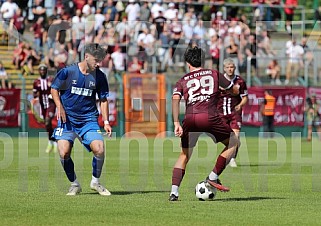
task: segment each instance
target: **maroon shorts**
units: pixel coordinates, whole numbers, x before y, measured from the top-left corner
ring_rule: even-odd
[[[242,116],[239,114],[231,114],[229,115],[220,115],[223,121],[231,127],[231,129],[235,129],[239,130],[241,129],[242,121]]]
[[[220,119],[219,115],[210,115],[206,113],[200,113],[196,114],[186,114],[183,123],[183,134],[181,138],[181,142],[182,148],[191,148],[195,147],[197,141],[200,135],[205,132],[212,138],[215,143],[223,141],[230,138],[230,136],[233,131],[230,126],[225,123]]]
[[[41,106],[41,112],[44,119],[49,118],[53,118],[55,114],[56,110],[56,106],[53,100],[49,99],[49,107],[46,109],[45,110],[43,106]]]

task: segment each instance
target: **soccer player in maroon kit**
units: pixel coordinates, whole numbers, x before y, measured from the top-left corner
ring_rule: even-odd
[[[235,63],[232,58],[228,58],[223,61],[224,69],[224,77],[229,80],[233,82],[234,86],[237,86],[239,90],[239,95],[233,95],[225,90],[221,90],[220,95],[220,99],[219,99],[217,107],[220,113],[220,115],[224,122],[229,125],[234,132],[239,141],[239,135],[242,123],[242,107],[247,103],[248,99],[248,93],[246,83],[239,75],[235,75],[235,70],[236,68]],[[238,150],[237,148],[235,155],[231,159],[229,165],[232,167],[237,167],[235,160]]]
[[[169,201],[178,201],[178,190],[185,173],[186,166],[190,158],[199,136],[204,132],[210,135],[214,142],[221,142],[226,146],[218,157],[215,165],[212,171],[206,179],[206,185],[210,188],[215,188],[221,191],[229,191],[229,188],[222,185],[218,178],[225,168],[231,158],[235,153],[238,142],[233,130],[226,124],[221,121],[217,108],[217,102],[220,94],[219,87],[231,90],[230,92],[237,93],[231,81],[227,80],[224,76],[220,75],[218,71],[209,69],[203,69],[205,53],[202,49],[196,46],[194,47],[188,47],[184,55],[184,58],[189,68],[190,72],[182,77],[176,84],[173,91],[172,100],[172,110],[174,125],[174,130],[175,136],[181,137],[181,144],[182,150],[174,167],[172,177],[172,186]],[[186,105],[186,110],[182,127],[179,121],[179,105],[182,97],[184,97]]]
[[[53,78],[51,77],[47,77],[47,66],[44,64],[40,64],[38,68],[39,73],[40,77],[35,80],[33,84],[33,94],[34,98],[39,98],[39,102],[41,107],[41,114],[44,120],[45,124],[46,130],[48,133],[48,140],[49,138],[48,145],[46,151],[48,153],[52,151],[54,149],[55,153],[57,150],[57,145],[53,138],[51,137],[53,133],[53,131],[52,120],[55,114],[56,108],[56,106],[51,96],[51,84],[53,80]]]

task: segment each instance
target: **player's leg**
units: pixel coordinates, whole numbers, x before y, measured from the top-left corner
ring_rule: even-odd
[[[218,178],[224,170],[232,157],[235,155],[236,149],[238,145],[238,140],[236,136],[232,130],[228,129],[224,132],[216,133],[212,133],[215,137],[218,142],[221,142],[226,146],[218,157],[216,161],[216,163],[212,171],[207,178],[207,181],[209,185],[221,191],[227,191],[231,190],[227,187],[223,186]],[[231,131],[229,136],[226,132]],[[224,139],[227,135],[229,138]]]
[[[54,116],[55,112],[55,106],[53,103],[53,106],[49,106],[49,108],[45,110],[45,118],[44,116],[45,122],[45,127],[48,134],[48,145],[46,151],[48,153],[52,151],[53,149],[56,153],[57,151],[57,144],[52,136],[54,130],[52,124],[52,120]]]
[[[176,201],[178,200],[179,192],[179,188],[182,181],[184,177],[185,173],[186,166],[189,161],[193,151],[193,149],[201,133],[199,132],[184,132],[181,138],[181,143],[182,149],[178,158],[174,166],[172,173],[172,184],[171,191],[169,199],[169,201]],[[187,128],[188,120],[186,120],[183,126],[183,130],[188,131]]]
[[[236,149],[235,154],[231,159],[229,163],[229,166],[233,167],[237,167],[237,164],[235,159],[236,159],[239,147],[240,147],[240,137],[239,139],[240,130],[238,129],[233,129],[233,130],[238,141],[238,145]]]
[[[102,171],[103,166],[105,157],[105,152],[104,141],[102,136],[100,132],[100,129],[97,123],[89,123],[85,126],[91,128],[91,129],[82,136],[83,140],[82,142],[87,149],[93,153],[92,166],[92,179],[90,185],[91,189],[96,191],[101,195],[108,196],[112,194],[100,183],[100,178]]]
[[[193,148],[182,148],[182,149],[178,158],[174,166],[172,173],[172,186],[169,200],[171,201],[175,201],[178,200],[178,195],[179,197],[178,191],[181,183],[184,177],[185,173],[186,166],[192,154],[193,150]]]
[[[71,157],[71,152],[73,145],[74,139],[76,138],[76,134],[72,131],[71,130],[71,126],[69,122],[62,124],[58,121],[58,127],[54,130],[53,134],[53,138],[58,141],[57,142],[58,146],[58,150],[60,157],[60,161],[67,177],[71,184],[69,191],[66,195],[76,195],[81,192],[81,187],[77,179],[76,174],[74,168],[74,163]]]

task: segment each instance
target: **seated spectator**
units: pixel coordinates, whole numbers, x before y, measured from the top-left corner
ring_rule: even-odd
[[[18,46],[14,49],[13,56],[13,64],[14,64],[16,69],[21,69],[23,65],[23,63],[27,57],[28,53],[27,49],[26,48],[25,43],[22,42],[18,44]]]
[[[137,56],[133,56],[131,60],[128,64],[128,66],[127,71],[131,73],[140,73],[143,67],[143,63],[141,61],[140,63]]]
[[[277,84],[275,85],[280,85],[282,84],[280,80],[280,73],[281,69],[279,65],[277,60],[273,59],[269,64],[266,70],[266,74],[271,78],[271,83],[272,85]]]
[[[26,57],[22,63],[23,70],[26,74],[27,75],[31,74],[33,75],[34,73],[33,66],[38,65],[40,62],[41,58],[37,53],[30,45],[26,43]]]
[[[6,71],[3,65],[2,61],[0,61],[0,85],[2,89],[11,89],[12,87],[11,83],[9,79]]]

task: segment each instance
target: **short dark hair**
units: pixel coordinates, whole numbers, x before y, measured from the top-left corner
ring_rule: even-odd
[[[90,43],[85,45],[85,53],[87,53],[102,61],[105,57],[107,53],[106,49],[105,49],[100,45],[96,43]]]
[[[184,60],[192,66],[195,67],[201,67],[204,65],[205,59],[205,53],[202,48],[200,48],[196,46],[189,46],[186,50],[184,56]]]

